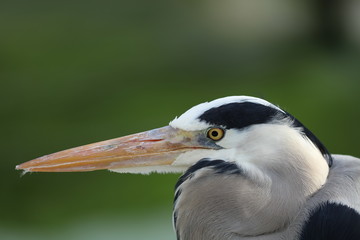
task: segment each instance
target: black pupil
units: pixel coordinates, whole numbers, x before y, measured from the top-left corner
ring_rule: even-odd
[[[218,131],[214,130],[214,132],[213,130],[211,134],[213,137],[217,137],[219,135]]]

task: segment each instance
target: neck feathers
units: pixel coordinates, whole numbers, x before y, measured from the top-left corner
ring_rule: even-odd
[[[300,130],[289,125],[279,124],[261,124],[254,127],[250,127],[243,132],[234,151],[232,158],[224,160],[214,159],[207,159],[200,161],[191,167],[178,181],[174,206],[174,222],[179,239],[241,239],[246,236],[254,236],[279,231],[287,226],[295,217],[307,199],[325,183],[329,169],[328,165],[322,154],[314,143],[303,134]]]

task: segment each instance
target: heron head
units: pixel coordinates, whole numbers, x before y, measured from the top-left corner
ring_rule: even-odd
[[[195,163],[203,158],[212,159],[220,159],[235,163],[245,158],[258,158],[263,154],[277,154],[278,149],[284,148],[282,144],[293,144],[290,138],[285,138],[291,131],[296,136],[304,138],[310,142],[313,149],[323,156],[331,166],[331,156],[317,138],[298,121],[289,114],[276,106],[262,99],[245,96],[219,98],[213,101],[200,104],[190,109],[179,117],[170,122],[168,126],[136,134],[82,146],[44,156],[21,164],[15,168],[31,172],[56,172],[89,171],[104,169],[119,172],[139,173],[162,172],[183,172]]]

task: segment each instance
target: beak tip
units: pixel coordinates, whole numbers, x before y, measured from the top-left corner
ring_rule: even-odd
[[[23,166],[23,164],[19,164],[21,165],[16,165],[15,170],[22,170],[27,171],[26,167]]]

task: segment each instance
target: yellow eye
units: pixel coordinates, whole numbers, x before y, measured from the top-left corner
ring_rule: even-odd
[[[220,128],[210,128],[207,132],[207,137],[215,141],[218,141],[222,139],[224,135],[224,130]]]

